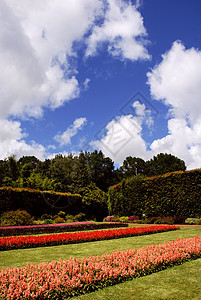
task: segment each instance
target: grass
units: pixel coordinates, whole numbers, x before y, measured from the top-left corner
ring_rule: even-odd
[[[3,251],[0,252],[0,268],[7,267],[19,267],[25,265],[29,262],[30,263],[38,263],[48,261],[63,259],[67,259],[71,256],[76,257],[81,257],[95,255],[100,255],[104,253],[110,253],[119,250],[123,250],[142,247],[146,245],[153,244],[160,244],[166,241],[171,241],[180,238],[180,239],[201,235],[201,226],[194,227],[188,226],[184,226],[179,230],[173,231],[142,236],[130,237],[121,239],[117,239],[100,241],[65,245],[49,247],[44,247]]]
[[[112,299],[129,300],[135,299],[139,300],[160,299],[197,299],[201,299],[201,287],[200,283],[201,273],[201,259],[198,259],[173,268],[169,269],[140,278],[136,279],[100,290],[83,296],[75,297],[75,299],[84,300],[100,299],[108,300]],[[181,226],[180,230],[136,237],[131,237],[120,239],[109,240],[93,242],[40,248],[24,249],[5,251],[0,251],[0,268],[7,267],[19,267],[27,264],[28,262],[33,263],[63,259],[67,259],[71,256],[76,257],[81,257],[113,252],[119,250],[124,250],[134,248],[139,248],[151,244],[159,244],[179,238],[190,238],[201,234],[201,226]]]
[[[163,300],[169,299],[176,300],[188,300],[194,299],[198,300],[201,299],[201,287],[200,283],[201,273],[201,259],[199,259],[194,261],[188,262],[180,266],[168,269],[143,277],[135,279],[113,286],[102,289],[92,293],[73,298],[77,300],[109,300],[113,299],[128,300],[154,300],[158,299]]]

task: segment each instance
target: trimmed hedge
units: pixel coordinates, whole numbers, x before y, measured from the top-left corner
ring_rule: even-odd
[[[116,215],[120,216],[129,215],[137,215],[141,218],[144,213],[146,217],[172,217],[176,216],[187,217],[201,217],[201,169],[190,171],[180,171],[169,173],[163,175],[145,178],[138,176],[131,177],[130,179],[124,180],[120,183],[114,186],[109,188],[108,206],[110,215]]]
[[[65,193],[60,193],[52,191],[41,191],[28,188],[20,188],[4,187],[0,187],[0,214],[5,211],[21,209],[21,210],[25,210],[33,216],[38,217],[44,214],[54,214],[58,213],[61,209],[66,212],[70,214],[76,215],[82,211],[82,199],[81,195],[77,194]]]
[[[18,226],[0,227],[0,235],[1,237],[6,236],[13,236],[20,235],[35,234],[54,233],[69,232],[76,231],[93,230],[104,229],[122,227],[128,227],[128,224],[116,223],[103,223],[99,224],[91,222],[80,222],[78,223],[74,223],[54,224],[38,225],[22,226]]]

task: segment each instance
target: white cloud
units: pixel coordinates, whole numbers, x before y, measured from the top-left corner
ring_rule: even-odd
[[[77,118],[73,123],[73,124],[68,127],[62,134],[57,134],[54,138],[60,145],[61,146],[68,145],[66,144],[71,144],[71,138],[77,134],[78,130],[82,129],[84,125],[85,125],[87,121],[86,118]]]
[[[80,86],[77,77],[78,71],[75,66],[70,63],[69,57],[76,59],[77,55],[74,45],[74,41],[85,42],[89,52],[94,53],[99,42],[107,41],[109,46],[108,50],[112,55],[116,55],[133,60],[140,59],[145,59],[149,57],[143,41],[146,35],[142,17],[133,4],[124,1],[104,0],[58,0],[23,0],[19,1],[11,0],[1,0],[0,5],[0,106],[0,120],[4,123],[9,116],[21,118],[42,117],[44,107],[55,109],[61,106],[66,102],[79,96]],[[14,125],[15,138],[7,139],[5,144],[0,144],[3,157],[13,151],[24,155],[33,149],[39,158],[43,156],[44,150],[41,145],[33,142],[26,144],[19,123],[9,123],[9,128]],[[89,79],[86,79],[83,84],[84,88],[88,87]],[[106,29],[107,33],[106,39],[102,39]],[[104,26],[97,26],[102,21]],[[1,130],[2,137],[1,141],[4,134]],[[41,148],[41,153],[37,152]]]
[[[108,46],[108,52],[112,55],[116,57],[120,57],[122,59],[138,60],[139,59],[149,59],[150,57],[145,46],[147,42],[146,37],[147,35],[146,30],[143,24],[143,19],[140,13],[132,3],[120,0],[108,0],[104,12],[104,19],[103,24],[99,24],[93,28],[92,33],[89,37],[88,42],[88,48],[85,56],[91,56],[95,55],[98,49],[101,44],[106,43]]]
[[[79,96],[79,84],[76,78],[77,70],[69,62],[68,57],[77,55],[73,48],[74,42],[86,39],[84,35],[89,34],[88,46],[88,54],[95,51],[98,42],[104,41],[108,40],[110,47],[110,52],[114,55],[119,55],[125,58],[133,59],[148,58],[147,51],[139,38],[146,35],[146,31],[143,25],[143,20],[140,14],[132,4],[124,1],[108,0],[108,2],[97,0],[60,0],[59,3],[55,0],[34,1],[28,0],[21,0],[19,3],[14,0],[0,1],[0,13],[1,17],[0,32],[0,84],[3,88],[0,89],[0,104],[2,108],[0,114],[1,118],[10,115],[25,115],[37,117],[42,115],[42,107],[47,106],[54,109],[62,105],[67,101]],[[94,26],[99,18],[103,18],[105,23],[101,26]],[[90,29],[93,29],[90,35]],[[79,27],[77,22],[79,19]]]
[[[153,119],[151,115],[151,111],[147,109],[146,108],[145,104],[143,103],[138,102],[140,101],[135,101],[132,105],[136,112],[136,114],[139,120],[141,120],[141,124],[143,122],[145,122],[148,127],[151,127],[154,123]]]
[[[170,119],[168,122],[168,126],[169,134],[161,139],[153,141],[151,148],[154,153],[167,152],[177,156],[185,161],[189,169],[201,167],[201,51],[197,50],[193,48],[189,49],[185,49],[184,45],[180,42],[176,41],[170,50],[162,56],[162,62],[158,65],[150,72],[148,74],[148,82],[153,98],[157,100],[162,100],[165,104],[169,106],[169,111]]]
[[[89,87],[90,81],[91,81],[90,78],[86,78],[83,84],[85,92]]]
[[[17,158],[19,158],[24,155],[24,156],[29,155],[33,155],[37,157],[42,160],[43,158],[44,160],[45,153],[45,149],[43,146],[32,141],[28,144],[27,145],[26,141],[22,139],[26,136],[22,131],[20,127],[21,123],[16,121],[12,121],[0,119],[0,159],[4,159],[12,155],[16,155]]]
[[[3,88],[0,89],[0,104],[2,108],[0,114],[1,118],[10,115],[21,115],[25,114],[36,117],[42,115],[42,107],[48,106],[54,109],[60,106],[66,101],[73,99],[79,95],[79,86],[76,77],[76,70],[71,68],[68,62],[67,55],[75,55],[72,48],[74,41],[81,39],[88,30],[95,18],[101,6],[99,1],[85,0],[76,0],[62,1],[50,0],[39,1],[23,0],[19,2],[12,0],[2,1],[0,4],[1,24],[0,29],[0,84]],[[79,20],[79,26],[77,26],[77,20]]]
[[[115,118],[106,125],[103,137],[100,137],[100,139],[92,142],[91,145],[92,146],[102,150],[105,155],[110,157],[116,162],[114,163],[122,164],[124,160],[127,156],[133,156],[140,157],[146,160],[150,158],[151,153],[147,150],[147,146],[141,135],[142,133],[142,121],[141,117],[134,116],[130,114]]]

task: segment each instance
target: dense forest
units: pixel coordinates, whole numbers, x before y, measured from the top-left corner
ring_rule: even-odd
[[[124,160],[123,165],[116,169],[114,163],[109,157],[105,157],[102,151],[95,150],[94,152],[81,152],[77,157],[70,154],[67,157],[60,154],[51,159],[48,159],[41,161],[34,156],[24,156],[17,160],[14,155],[4,160],[0,160],[0,186],[25,187],[42,190],[53,190],[58,192],[83,193],[83,190],[87,188],[91,190],[99,189],[107,193],[109,187],[121,181],[122,179],[130,177],[134,175],[151,176],[160,175],[169,172],[181,170],[185,171],[186,167],[184,161],[170,154],[165,154],[161,153],[146,162],[143,159],[129,156]]]

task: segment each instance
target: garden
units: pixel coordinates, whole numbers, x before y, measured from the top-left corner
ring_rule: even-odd
[[[82,194],[63,193],[51,191],[43,191],[26,188],[18,188],[4,187],[0,188],[0,299],[66,299],[71,298],[83,300],[88,299],[185,299],[199,299],[201,294],[200,278],[201,262],[201,219],[200,192],[201,170],[189,172],[176,172],[148,178],[132,177],[110,187],[107,194],[97,189],[86,188]]]
[[[138,224],[139,219],[135,216],[126,217],[108,216],[103,222],[85,221],[77,221],[77,216],[72,223],[35,224],[15,226],[0,226],[0,257],[0,268],[1,299],[65,299],[73,297],[77,299],[110,299],[118,294],[118,299],[176,299],[193,299],[198,299],[201,292],[199,277],[201,262],[201,226],[195,225],[160,224],[157,219],[151,220],[149,224]],[[39,223],[39,220],[35,221],[23,211],[8,212],[8,216],[22,213],[28,217],[31,222]],[[186,277],[186,272],[191,275]]]

